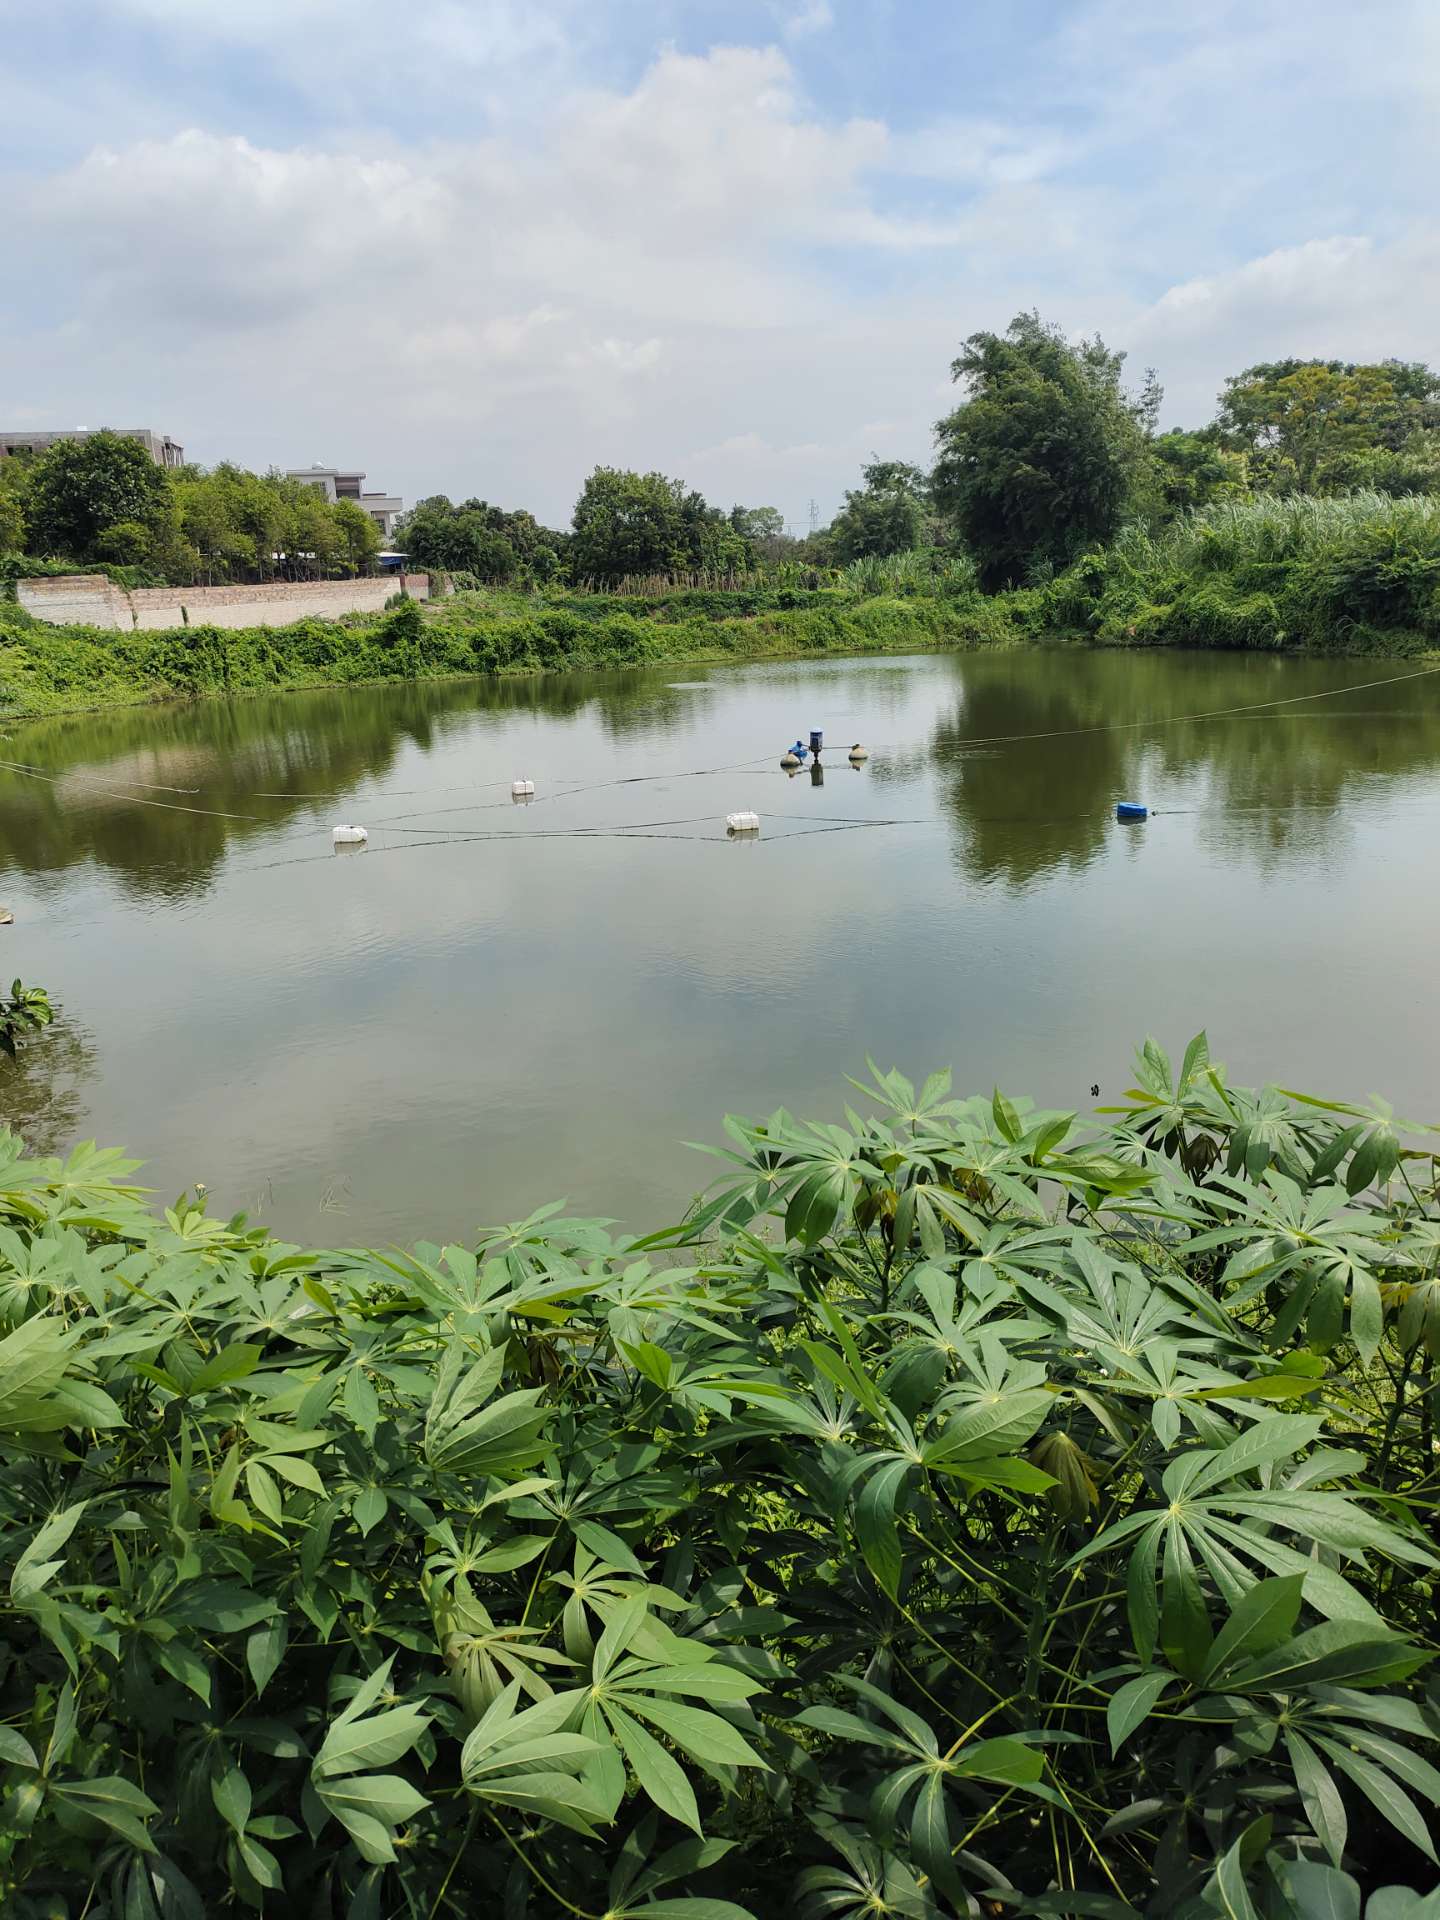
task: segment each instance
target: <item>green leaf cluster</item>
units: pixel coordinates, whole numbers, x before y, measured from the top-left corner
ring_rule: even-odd
[[[640,1238],[548,1209],[457,1245],[386,1252],[297,1248],[185,1198],[156,1212],[121,1156],[81,1146],[62,1164],[0,1136],[0,1906],[14,1920],[189,1920],[224,1911],[330,1915],[670,1916],[677,1920],[1026,1914],[1421,1917],[1434,1911],[1440,1715],[1430,1669],[1436,1629],[1440,1204],[1427,1132],[1384,1109],[1232,1087],[1199,1036],[1178,1066],[1147,1042],[1125,1101],[1100,1124],[873,1068],[840,1123],[731,1119],[716,1184],[680,1225]]]

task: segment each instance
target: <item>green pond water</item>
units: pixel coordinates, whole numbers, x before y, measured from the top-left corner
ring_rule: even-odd
[[[132,1149],[165,1199],[202,1180],[221,1209],[245,1208],[287,1238],[352,1243],[464,1235],[555,1198],[647,1228],[675,1217],[716,1168],[682,1142],[718,1139],[725,1111],[839,1118],[867,1054],[914,1075],[948,1064],[961,1091],[1003,1089],[1084,1110],[1129,1085],[1129,1057],[1148,1031],[1177,1051],[1202,1024],[1234,1076],[1354,1097],[1381,1090],[1412,1120],[1440,1119],[1440,1028],[1433,1002],[1440,914],[1440,675],[1382,686],[1404,663],[1042,651],[679,669],[359,689],[76,717],[8,731],[0,756],[35,772],[0,771],[1,971],[49,986],[64,1014],[17,1070],[0,1060],[0,1112],[47,1146],[84,1135]],[[814,726],[827,738],[821,773],[786,777],[778,754]],[[727,840],[723,816],[744,807],[761,814],[759,839]],[[366,825],[364,852],[332,850],[333,823]],[[1156,810],[1143,826],[1118,825],[1114,803],[1135,796]],[[537,783],[532,805],[512,805],[508,786],[520,774]],[[872,757],[853,771],[844,750],[858,738]]]

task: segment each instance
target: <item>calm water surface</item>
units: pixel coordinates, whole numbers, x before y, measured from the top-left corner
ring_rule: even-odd
[[[645,1226],[674,1217],[714,1167],[679,1143],[717,1138],[724,1111],[838,1116],[867,1052],[914,1075],[949,1064],[962,1091],[1004,1088],[1083,1109],[1126,1086],[1133,1044],[1152,1031],[1176,1051],[1203,1024],[1234,1075],[1351,1096],[1382,1090],[1411,1118],[1436,1118],[1440,1031],[1433,1012],[1440,815],[1440,676],[1362,690],[1404,664],[1039,652],[691,669],[343,691],[95,716],[12,729],[0,753],[49,777],[0,771],[0,897],[17,919],[0,933],[0,969],[49,986],[65,1016],[19,1072],[0,1064],[0,1111],[40,1137],[92,1135],[135,1151],[165,1198],[202,1179],[223,1208],[247,1207],[288,1238],[345,1241],[460,1235],[553,1198]],[[823,784],[778,770],[779,750],[813,726],[826,731]],[[743,806],[763,816],[759,842],[726,840],[722,817]],[[332,852],[332,823],[366,824],[368,851]],[[1113,804],[1133,795],[1159,811],[1142,827],[1118,826]],[[509,781],[534,778],[536,802],[512,806]],[[842,751],[858,738],[873,748],[860,772]]]

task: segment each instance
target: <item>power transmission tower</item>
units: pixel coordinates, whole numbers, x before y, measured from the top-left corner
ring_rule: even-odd
[[[818,505],[814,498],[810,498],[808,507],[809,529],[812,536],[817,533],[819,521]]]

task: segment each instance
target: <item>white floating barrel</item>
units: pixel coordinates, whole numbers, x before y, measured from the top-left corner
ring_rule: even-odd
[[[522,778],[518,778],[512,781],[512,798],[527,798],[533,796],[535,792],[535,784],[533,780]]]
[[[742,810],[727,815],[726,821],[727,831],[732,834],[759,832],[760,820],[757,812],[750,810]]]
[[[368,831],[362,826],[341,824],[334,827],[332,831],[332,840],[335,845],[350,844],[362,844],[368,841]]]

